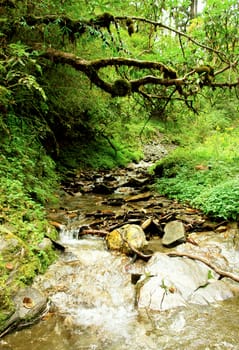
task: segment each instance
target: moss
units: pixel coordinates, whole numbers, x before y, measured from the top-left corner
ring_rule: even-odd
[[[34,278],[37,274],[45,272],[47,267],[55,260],[57,256],[55,251],[49,246],[45,251],[36,249],[12,233],[6,233],[5,236],[1,235],[1,242],[5,243],[5,247],[2,251],[0,265],[1,274],[0,279],[0,285],[4,287],[0,289],[0,330],[3,328],[5,320],[9,318],[14,311],[14,306],[12,299],[17,290],[21,287],[31,284]]]
[[[199,75],[205,73],[203,74],[208,74],[212,76],[214,76],[214,71],[213,67],[212,67],[209,65],[202,65],[198,67],[196,67],[194,68],[195,72],[197,72]]]
[[[0,314],[0,331],[5,328],[4,327],[5,321],[13,314],[15,310],[15,306],[12,299],[10,291],[10,288],[8,288],[5,286],[4,288],[0,288],[0,307],[1,305]],[[1,285],[3,285],[2,282]]]
[[[53,248],[49,247],[43,252],[37,247],[43,239],[46,233],[55,240],[58,233],[49,224],[46,219],[46,211],[44,205],[53,199],[55,200],[58,188],[57,179],[54,162],[46,154],[37,140],[33,141],[32,135],[28,134],[33,132],[30,128],[20,129],[12,123],[12,117],[8,120],[9,133],[11,133],[11,144],[7,138],[1,143],[0,180],[0,283],[0,330],[3,328],[5,320],[9,318],[14,310],[14,305],[12,299],[19,287],[29,285],[37,274],[44,272],[49,265],[56,259],[56,254]]]
[[[106,12],[102,14],[97,16],[95,19],[91,19],[90,23],[94,24],[96,26],[104,28],[108,28],[109,30],[111,22],[115,21],[114,20],[114,16],[111,14],[107,12]]]
[[[142,158],[142,154],[141,150],[131,150],[130,146],[124,146],[120,143],[115,140],[111,141],[104,137],[102,139],[99,135],[97,142],[96,140],[88,140],[87,145],[79,144],[79,140],[71,141],[61,150],[59,158],[58,169],[63,172],[69,173],[70,170],[78,169],[83,167],[98,168],[110,169],[119,166],[124,166],[133,160],[138,161]]]
[[[123,97],[129,95],[131,91],[131,84],[127,80],[121,79],[117,79],[112,86],[112,97]]]

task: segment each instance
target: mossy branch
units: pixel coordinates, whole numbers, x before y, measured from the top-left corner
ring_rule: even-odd
[[[116,16],[115,18],[116,22],[118,20],[120,21],[130,19],[135,21],[140,22],[146,23],[154,26],[154,28],[163,28],[169,31],[170,32],[174,33],[180,37],[178,38],[184,37],[190,41],[197,46],[207,50],[213,52],[218,55],[223,62],[225,62],[229,63],[226,58],[225,53],[219,50],[217,50],[209,46],[203,44],[194,39],[186,33],[182,32],[160,22],[155,21],[151,20],[141,17],[134,16],[130,17],[126,16]]]
[[[183,87],[191,84],[188,80],[188,74],[181,78],[176,77],[174,70],[160,62],[133,59],[129,58],[116,57],[103,59],[91,60],[86,60],[71,53],[68,53],[51,48],[47,48],[40,56],[50,59],[56,63],[66,64],[85,74],[93,84],[110,94],[114,97],[118,95],[122,97],[134,92],[139,93],[141,87],[149,84],[154,85],[159,85],[167,87],[174,86],[179,93],[183,95],[182,88]],[[132,67],[143,69],[153,69],[154,71],[158,71],[159,75],[147,75],[135,80],[129,80],[117,79],[114,83],[110,83],[102,79],[99,75],[99,70],[110,66],[115,67],[123,66]],[[217,82],[204,80],[203,85],[208,86],[212,88],[218,87],[219,88],[229,87],[230,88],[239,86],[239,81],[231,82]],[[175,78],[172,79],[163,77],[165,72],[171,72]],[[198,90],[195,89],[195,95]],[[194,71],[190,72],[192,75]]]
[[[43,24],[57,24],[60,28],[67,27],[71,31],[71,35],[78,33],[78,34],[82,34],[86,31],[88,27],[93,27],[98,29],[103,28],[107,28],[109,31],[110,24],[114,22],[114,16],[108,13],[104,13],[89,20],[74,20],[68,16],[62,15],[51,15],[39,16],[29,15],[25,17],[25,21],[29,26],[33,26]]]
[[[47,49],[43,55],[51,59],[55,62],[71,65],[71,66],[87,75],[91,82],[114,97],[116,96],[123,97],[133,93],[139,93],[150,99],[152,95],[142,89],[147,85],[158,85],[166,87],[174,86],[176,93],[186,101],[188,97],[195,95],[201,90],[203,86],[207,86],[213,89],[218,88],[231,88],[239,86],[239,78],[232,82],[224,81],[216,82],[214,77],[224,71],[236,66],[237,62],[232,63],[228,61],[225,53],[203,44],[199,42],[186,33],[179,31],[160,22],[153,21],[142,17],[114,16],[110,13],[104,13],[89,20],[74,20],[67,16],[52,15],[44,16],[29,16],[25,17],[26,23],[29,25],[47,24],[54,23],[61,28],[66,27],[69,29],[68,37],[71,42],[75,43],[76,38],[75,35],[81,35],[91,26],[102,33],[101,29],[107,29],[111,35],[110,25],[114,23],[119,36],[117,23],[121,22],[126,23],[127,27],[135,22],[142,22],[155,27],[153,28],[163,28],[178,35],[181,40],[182,36],[195,45],[209,51],[213,52],[219,57],[222,62],[226,63],[226,67],[212,75],[206,73],[198,79],[189,79],[189,77],[197,72],[197,69],[187,73],[183,77],[179,77],[176,71],[172,68],[160,62],[118,57],[87,61],[69,53],[64,52],[51,49]],[[110,66],[118,67],[122,66],[133,67],[144,70],[148,68],[150,74],[152,70],[156,71],[155,75],[147,75],[135,80],[118,79],[112,84],[102,79],[99,75],[99,70]],[[154,94],[154,98],[160,99],[161,95]],[[111,34],[112,44],[116,46],[113,36]]]
[[[27,24],[30,25],[58,23],[60,27],[63,25],[68,27],[72,32],[72,34],[77,33],[84,33],[87,27],[107,28],[109,30],[111,23],[114,23],[126,21],[126,26],[128,22],[128,27],[133,24],[133,21],[146,23],[147,24],[152,25],[156,28],[164,28],[170,32],[174,33],[180,37],[185,37],[189,41],[190,41],[197,46],[207,50],[213,52],[219,56],[222,61],[229,63],[224,52],[215,49],[209,46],[203,44],[199,42],[187,34],[171,27],[160,22],[150,20],[142,17],[132,16],[114,16],[109,13],[104,13],[89,20],[74,20],[67,16],[61,15],[52,15],[38,16],[30,15],[25,18]],[[132,35],[132,31],[128,34]]]

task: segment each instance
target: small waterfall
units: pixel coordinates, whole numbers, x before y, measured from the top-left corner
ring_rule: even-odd
[[[66,244],[73,243],[78,239],[79,232],[79,228],[75,227],[76,228],[69,228],[66,226],[65,226],[60,230],[59,235],[59,239],[61,243]],[[73,240],[74,242],[72,242]]]

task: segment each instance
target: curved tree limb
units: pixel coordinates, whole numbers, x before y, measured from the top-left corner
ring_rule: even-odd
[[[187,98],[196,94],[205,86],[212,88],[230,88],[239,86],[239,80],[233,81],[218,82],[210,79],[199,79],[195,74],[195,79],[191,77],[196,73],[194,69],[187,73],[182,77],[178,77],[176,73],[173,69],[161,62],[135,59],[122,57],[114,57],[102,59],[90,60],[85,60],[70,53],[56,50],[52,48],[49,48],[41,55],[58,63],[67,64],[84,73],[92,83],[113,96],[126,96],[132,93],[139,93],[146,98],[168,99],[172,97],[171,93],[172,89],[167,93],[150,93],[141,88],[148,85],[155,85],[167,87],[174,87],[180,98],[188,105]],[[182,47],[181,38],[183,37],[190,41],[195,45],[204,49],[216,53],[222,62],[226,62],[226,66],[219,71],[215,72],[214,77],[227,70],[236,67],[238,60],[234,62],[229,62],[224,53],[209,46],[203,44],[194,39],[189,35],[162,23],[146,19],[141,17],[115,16],[109,13],[104,13],[89,20],[74,20],[67,16],[61,15],[35,16],[29,16],[25,17],[26,23],[30,25],[47,24],[53,23],[59,26],[69,37],[73,42],[75,39],[75,33],[82,34],[90,27],[94,28],[102,33],[101,28],[106,28],[111,35],[110,26],[114,22],[120,40],[118,22],[124,22],[128,20],[139,21],[159,28],[163,28],[173,33],[178,36]],[[112,66],[117,69],[122,66],[132,67],[140,69],[148,69],[150,73],[137,79],[132,80],[120,79],[112,83],[105,81],[99,74],[100,69]],[[113,46],[115,44],[112,34]],[[119,86],[123,81],[123,86]],[[124,47],[121,42],[120,46]]]
[[[177,252],[179,251],[171,252],[173,251],[166,253],[162,253],[167,255],[170,257],[184,257],[202,262],[203,263],[216,272],[220,277],[220,278],[225,277],[229,278],[237,282],[239,282],[239,276],[233,273],[223,270],[219,268],[215,265],[211,263],[208,259],[202,257],[191,253],[185,252]],[[154,254],[145,254],[134,247],[127,241],[126,242],[131,250],[143,259],[147,259],[151,258]]]
[[[133,20],[142,22],[150,24],[156,27],[160,27],[165,29],[176,34],[181,38],[182,37],[184,37],[199,47],[206,49],[208,51],[214,52],[215,53],[219,56],[221,60],[228,63],[228,61],[224,52],[215,49],[209,46],[202,44],[185,33],[175,29],[171,27],[160,22],[149,20],[142,17],[138,17],[134,16],[130,17],[126,16],[117,16],[116,15],[115,20],[126,20],[129,18],[131,18]]]
[[[185,257],[202,262],[216,272],[220,277],[220,278],[225,277],[229,278],[237,282],[239,282],[239,276],[227,271],[225,271],[219,268],[215,265],[209,262],[207,259],[200,256],[185,252],[180,252],[174,251],[176,252],[172,252],[166,253],[166,254],[171,257]]]
[[[190,41],[197,46],[207,50],[213,52],[218,55],[220,59],[224,62],[229,63],[224,52],[203,44],[194,39],[186,33],[182,32],[160,22],[155,21],[146,19],[146,18],[134,16],[131,17],[127,16],[114,16],[109,13],[104,13],[88,21],[84,20],[75,20],[67,16],[61,15],[52,15],[38,16],[30,15],[24,18],[28,25],[47,24],[54,23],[59,25],[60,27],[65,26],[69,28],[72,34],[79,33],[84,33],[88,27],[93,27],[100,28],[104,27],[108,29],[109,32],[110,23],[116,23],[116,30],[117,28],[117,21],[125,21],[128,19],[149,24],[155,27],[163,28],[179,36],[179,41],[183,37]]]
[[[69,65],[82,72],[88,77],[90,81],[103,90],[113,96],[125,96],[130,92],[139,92],[140,87],[150,84],[155,85],[159,85],[167,87],[175,86],[181,95],[182,93],[185,97],[197,93],[198,90],[191,91],[188,95],[179,91],[181,87],[190,85],[192,83],[188,80],[188,76],[196,72],[192,71],[181,78],[167,79],[161,77],[162,73],[166,70],[171,72],[171,68],[160,62],[134,59],[119,57],[115,57],[103,59],[90,60],[86,60],[73,54],[57,50],[52,48],[48,48],[40,56],[50,59],[55,62]],[[134,67],[144,69],[152,69],[159,73],[159,76],[153,75],[147,75],[138,79],[127,81],[130,86],[130,91],[128,91],[124,94],[117,94],[114,83],[110,83],[103,80],[99,75],[99,70],[108,67],[112,66],[116,67],[121,66]],[[239,86],[239,80],[232,82],[224,82],[204,81],[200,86],[206,86],[214,88],[234,87]]]

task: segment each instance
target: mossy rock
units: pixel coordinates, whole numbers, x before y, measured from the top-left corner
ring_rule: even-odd
[[[42,315],[47,310],[48,306],[48,301],[46,297],[39,291],[34,288],[29,287],[19,289],[13,299],[15,306],[15,312],[9,318],[5,323],[0,330],[0,337],[16,329],[20,329],[27,326],[31,325],[35,322],[39,320]]]
[[[110,250],[117,250],[123,253],[128,254],[132,253],[132,249],[129,247],[132,247],[138,250],[140,250],[145,246],[147,245],[147,241],[143,230],[139,225],[131,224],[127,224],[123,226],[114,230],[107,235],[106,239],[107,245]]]
[[[2,287],[0,290],[0,332],[5,329],[7,321],[16,310],[13,298],[19,290],[19,288],[23,288],[32,283],[33,280],[37,273],[42,272],[55,260],[56,254],[52,247],[51,241],[44,237],[41,242],[37,242],[34,247],[30,241],[30,244],[17,236],[15,231],[11,226],[5,225],[0,225],[0,254],[1,258],[0,263],[0,283]]]

